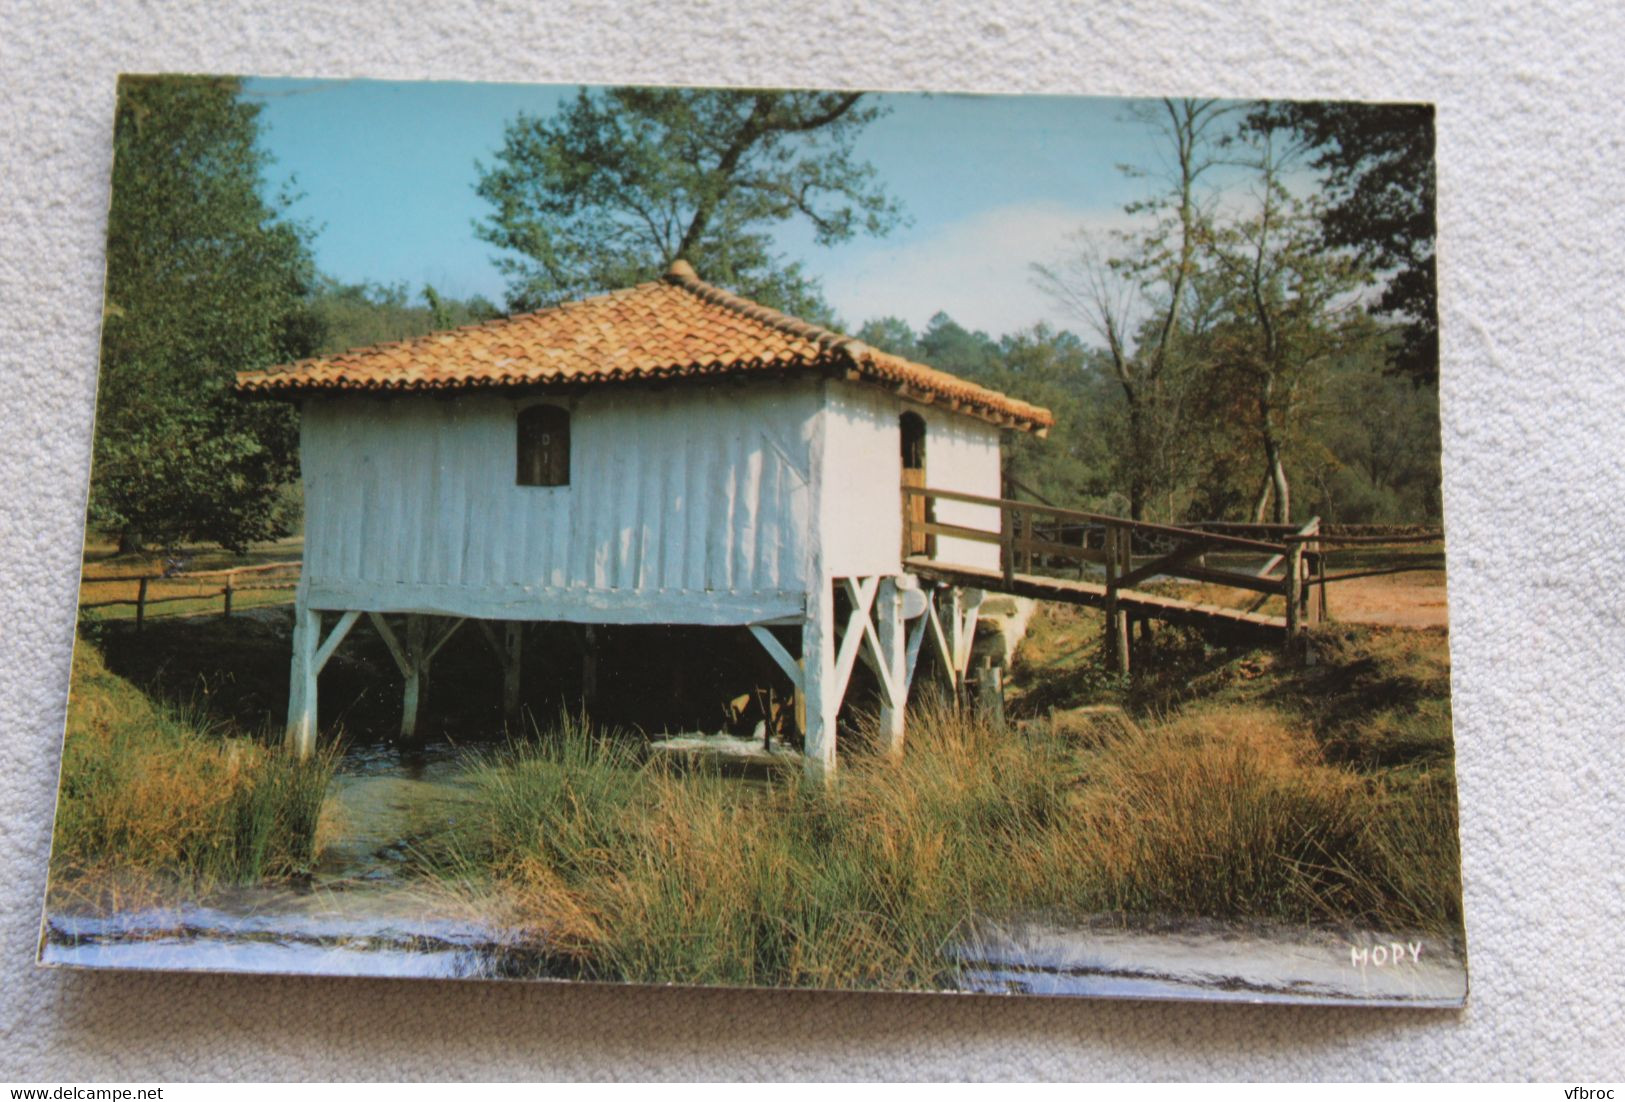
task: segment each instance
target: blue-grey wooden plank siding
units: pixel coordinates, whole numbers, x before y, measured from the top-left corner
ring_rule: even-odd
[[[729,623],[792,613],[801,607],[810,552],[810,440],[820,408],[821,384],[794,384],[593,391],[559,402],[572,410],[571,481],[567,488],[516,485],[516,414],[523,402],[502,396],[315,399],[304,404],[302,452],[306,508],[305,572],[312,603],[320,607],[359,607],[627,622],[682,622],[677,612],[693,606],[692,622]]]

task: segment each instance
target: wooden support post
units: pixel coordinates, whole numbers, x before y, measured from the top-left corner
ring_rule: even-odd
[[[882,677],[882,701],[879,713],[879,733],[882,752],[893,755],[900,754],[903,747],[906,701],[906,638],[903,613],[903,597],[898,578],[886,577],[880,581],[875,604],[875,614],[880,664],[891,673],[890,684]]]
[[[1303,629],[1303,543],[1293,540],[1288,547],[1284,585],[1284,594],[1286,602],[1287,645],[1289,655],[1296,660],[1301,654],[1301,637]]]
[[[1120,610],[1118,628],[1118,668],[1120,673],[1125,675],[1130,672],[1131,662],[1131,641],[1128,615]],[[1133,570],[1133,530],[1125,527],[1119,532],[1119,579]],[[1119,581],[1119,592],[1123,588]]]
[[[400,736],[403,743],[416,741],[419,715],[424,696],[426,633],[425,619],[420,615],[410,614],[407,618],[407,632],[406,655],[408,662],[405,680]]]
[[[223,594],[224,607],[223,612],[223,618],[229,619],[232,615],[233,605],[234,580],[233,576],[228,574],[226,578]]]
[[[1316,619],[1313,607],[1313,582],[1314,578],[1313,569],[1313,554],[1306,547],[1302,567],[1301,595],[1302,613],[1300,619],[1302,626],[1307,627],[1315,623]]]
[[[1105,550],[1106,590],[1105,602],[1106,634],[1105,644],[1108,660],[1119,675],[1126,675],[1129,671],[1129,641],[1126,617],[1118,602],[1118,578],[1128,570],[1123,552],[1127,531],[1108,525],[1104,541]]]
[[[146,603],[148,592],[149,578],[141,577],[138,582],[138,593],[136,607],[135,629],[138,634],[143,630]]]
[[[826,690],[832,696],[837,710],[844,699],[851,675],[866,643],[871,644],[870,656],[873,660],[873,649],[879,646],[870,620],[880,578],[872,577],[866,580],[844,579],[842,584],[851,605],[844,631],[840,636],[836,655],[834,680]]]
[[[390,654],[403,677],[408,675],[410,668],[410,662],[405,651],[394,632],[382,614],[369,612],[368,617]],[[485,627],[483,620],[480,627]]]
[[[1326,570],[1326,557],[1323,551],[1316,556],[1319,582],[1318,587],[1317,616],[1317,622],[1323,622],[1328,618],[1327,599]]]
[[[956,667],[962,681],[969,667],[982,605],[986,597],[986,591],[979,589],[961,590],[960,626],[958,642],[958,649],[955,654]]]
[[[807,596],[806,616],[803,623],[801,647],[802,691],[798,696],[798,714],[801,718],[804,746],[804,766],[809,779],[824,783],[833,777],[836,761],[836,726],[838,706],[836,695],[836,646],[833,579],[821,576]]]
[[[962,670],[958,659],[962,653],[963,607],[963,592],[958,586],[950,586],[945,592],[945,608],[940,610],[939,615],[946,620],[945,629],[945,662],[952,698],[957,705],[964,704],[962,690],[963,685]]]
[[[1005,507],[1000,508],[1000,563],[1004,582],[1008,585],[1013,579],[1015,571],[1015,510]]]
[[[503,668],[503,707],[504,723],[511,731],[519,727],[520,717],[521,669],[523,633],[523,621],[507,621],[504,629]]]
[[[905,478],[902,487],[902,535],[901,556],[906,559],[914,553],[913,512],[914,500],[912,495],[908,492],[909,485]]]
[[[1003,728],[1005,724],[1004,695],[1002,681],[1002,669],[990,662],[976,671],[975,707],[978,714],[984,721],[996,728]]]
[[[944,587],[936,587],[929,594],[925,611],[919,628],[916,632],[916,639],[928,635],[949,681],[950,689],[955,686],[956,672],[955,657],[942,621],[946,611],[939,602],[950,591]],[[911,643],[909,658],[909,676],[912,678],[918,651],[918,643]]]
[[[308,609],[302,602],[296,602],[292,657],[290,668],[289,716],[285,734],[285,746],[302,759],[308,758],[314,749],[317,731],[318,709],[317,683],[320,673],[362,614],[354,610],[343,612],[325,641],[321,639],[321,611]]]
[[[750,625],[748,629],[757,640],[764,650],[790,681],[793,695],[799,698],[802,688],[803,667],[799,661],[791,655],[766,624]],[[797,723],[799,731],[801,722],[798,716]]]
[[[319,669],[317,658],[320,640],[321,612],[296,603],[290,671],[289,712],[285,735],[285,747],[302,759],[308,758],[314,750],[316,736],[318,707],[317,682]]]
[[[924,609],[916,618],[916,623],[907,641],[902,678],[902,693],[905,703],[910,694],[919,656],[927,636],[933,632],[935,623],[934,602],[934,595],[929,592],[922,592]]]
[[[352,610],[342,613],[335,627],[319,645],[314,658],[315,672],[319,674],[360,617],[361,612]]]

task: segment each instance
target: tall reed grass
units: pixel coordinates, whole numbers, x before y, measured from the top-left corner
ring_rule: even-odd
[[[197,888],[307,872],[316,857],[317,826],[335,758],[331,750],[303,763],[264,742],[226,732],[199,710],[176,707],[149,699],[130,683],[108,671],[96,649],[82,639],[76,645],[52,854],[52,890],[60,898],[105,899],[107,890],[153,877],[179,879]]]
[[[1450,929],[1459,919],[1459,883],[1455,858],[1454,793],[1448,784],[1407,785],[1328,763],[1312,729],[1272,711],[1236,705],[1198,710],[1083,752],[1080,762],[1088,780],[1075,804],[1077,828],[1094,839],[1089,851],[1100,901],[1107,910],[1414,928]]]
[[[445,854],[443,872],[486,887],[488,905],[588,976],[650,982],[925,988],[951,985],[954,945],[978,919],[1037,913],[1080,916],[1114,912],[1453,929],[1459,918],[1453,791],[1442,779],[1412,775],[1402,785],[1328,761],[1309,726],[1267,708],[1229,704],[1179,715],[1146,728],[1105,731],[1084,745],[1046,724],[999,729],[939,704],[911,713],[908,750],[899,762],[853,754],[828,790],[789,777],[758,786],[642,760],[635,744],[572,719],[478,769],[475,809]]]
[[[1065,802],[1064,747],[1010,739],[937,706],[915,716],[913,730],[923,746],[899,765],[854,758],[833,790],[810,787],[793,777],[757,784],[640,761],[635,746],[572,721],[476,771],[477,810],[451,846],[450,868],[465,878],[491,873],[510,917],[517,917],[589,975],[637,980],[792,985],[934,986],[944,982],[945,947],[983,904],[1030,893],[1058,875],[1046,862]]]

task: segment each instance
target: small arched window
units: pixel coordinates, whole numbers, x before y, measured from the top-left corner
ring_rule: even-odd
[[[570,414],[565,408],[548,405],[537,405],[520,410],[517,421],[517,484],[524,486],[567,486],[570,479]]]

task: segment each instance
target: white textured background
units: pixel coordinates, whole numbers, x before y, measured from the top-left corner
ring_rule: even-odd
[[[1622,463],[1625,163],[1617,87],[1625,71],[1625,10],[1619,5],[1455,2],[1421,14],[1406,0],[1342,5],[1267,2],[977,3],[690,2],[652,8],[515,0],[491,5],[410,2],[0,3],[0,794],[0,1079],[734,1077],[1530,1077],[1577,1080],[1625,1073],[1625,880],[1622,876]],[[1049,1001],[46,972],[32,966],[64,707],[92,414],[114,78],[121,70],[562,81],[668,81],[1131,94],[1171,93],[1429,99],[1439,104],[1445,475],[1472,997],[1465,1014]]]

